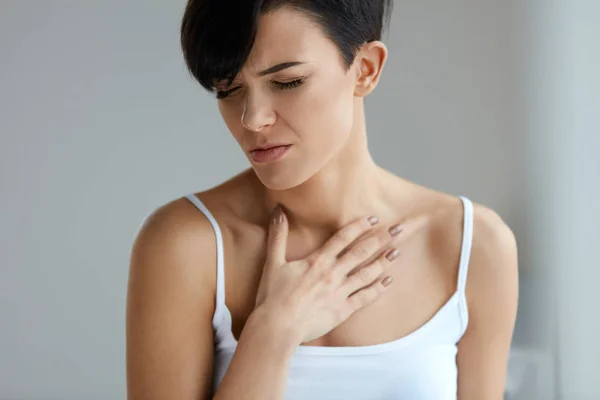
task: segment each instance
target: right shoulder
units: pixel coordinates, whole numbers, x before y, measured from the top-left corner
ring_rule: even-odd
[[[128,398],[132,399],[197,398],[209,398],[213,358],[213,330],[211,322],[214,314],[216,279],[216,240],[212,226],[203,214],[187,199],[181,198],[157,208],[144,221],[135,239],[131,253],[127,298],[127,376]]]
[[[135,244],[152,245],[182,245],[186,241],[194,239],[206,239],[214,235],[213,229],[210,223],[203,213],[185,197],[181,197],[158,207],[144,219],[143,223],[138,232],[136,237]]]
[[[197,284],[202,284],[202,288],[195,288],[205,293],[209,288],[214,294],[216,274],[216,239],[214,230],[209,220],[188,199],[181,197],[159,207],[146,217],[136,236],[131,251],[130,270],[130,278],[144,276],[161,281],[174,279],[181,283],[188,280],[183,278],[190,278]]]

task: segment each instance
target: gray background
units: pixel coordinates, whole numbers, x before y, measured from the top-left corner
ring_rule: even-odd
[[[214,100],[190,79],[184,67],[178,43],[178,28],[185,1],[0,1],[0,399],[125,399],[125,300],[130,246],[142,219],[156,207],[179,196],[211,187],[249,165],[221,121]],[[598,244],[600,181],[598,155],[600,126],[598,28],[595,24],[600,8],[595,1],[397,1],[387,42],[391,54],[380,85],[367,102],[369,144],[376,161],[393,172],[437,189],[468,196],[497,210],[514,230],[520,247],[521,298],[507,385],[511,399],[600,399],[597,379],[600,375],[599,263],[593,246]]]

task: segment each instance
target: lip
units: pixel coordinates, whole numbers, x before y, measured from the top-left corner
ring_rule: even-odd
[[[260,147],[255,148],[252,150],[250,152],[252,159],[255,163],[269,163],[273,162],[278,161],[284,157],[287,153],[292,144],[284,144],[282,145],[271,145]]]
[[[272,143],[262,146],[257,146],[251,149],[250,152],[257,150],[266,150],[277,147],[284,146],[289,146],[289,144],[287,143]]]

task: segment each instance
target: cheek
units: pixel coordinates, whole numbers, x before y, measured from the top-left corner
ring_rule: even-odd
[[[296,107],[288,109],[287,113],[291,114],[295,123],[295,129],[302,137],[302,141],[317,142],[321,144],[337,142],[346,137],[352,128],[353,114],[353,89],[346,79],[338,77],[321,83],[317,83],[299,97]],[[325,151],[329,146],[326,146]]]

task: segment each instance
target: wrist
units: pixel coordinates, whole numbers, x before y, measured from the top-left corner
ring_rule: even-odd
[[[292,321],[285,317],[285,313],[281,310],[278,312],[263,306],[259,306],[251,313],[246,324],[249,329],[260,332],[260,335],[283,349],[290,349],[293,351],[301,344],[302,340],[301,335],[299,331]]]

